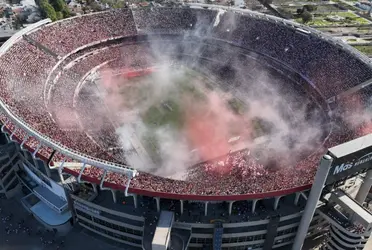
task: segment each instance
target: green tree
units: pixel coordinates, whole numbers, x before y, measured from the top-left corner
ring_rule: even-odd
[[[317,10],[317,6],[315,5],[304,5],[303,8],[304,11],[307,10],[305,11],[312,12]]]
[[[54,8],[56,12],[60,12],[64,10],[66,7],[66,2],[65,4],[64,0],[52,0],[51,3]]]
[[[72,16],[72,14],[68,8],[66,4],[66,8],[63,9],[62,12],[64,18],[68,18],[68,17]]]
[[[39,5],[41,9],[42,14],[46,17],[52,19],[50,20],[55,21],[57,20],[57,16],[54,8],[53,7],[48,1],[44,0],[40,0]]]
[[[301,15],[303,23],[307,23],[313,20],[313,17],[311,13],[307,11],[303,11],[303,13]]]
[[[64,16],[63,16],[62,12],[58,11],[56,13],[57,20],[59,20],[63,19]]]
[[[115,3],[111,6],[114,8],[119,9],[124,7],[125,3],[126,2],[119,2],[119,1]]]
[[[17,30],[22,28],[23,26],[23,20],[19,17],[21,16],[16,16],[14,20],[14,28]]]
[[[89,6],[92,8],[93,11],[97,12],[102,10],[100,5],[94,1],[93,0]]]

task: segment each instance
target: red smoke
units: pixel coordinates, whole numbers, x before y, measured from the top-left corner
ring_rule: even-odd
[[[76,118],[75,112],[72,108],[66,107],[61,107],[61,105],[58,109],[57,107],[54,112],[55,112],[56,122],[61,129],[64,130],[79,130],[81,129]]]
[[[185,111],[185,133],[193,149],[198,149],[199,155],[203,161],[209,160],[226,155],[233,149],[232,145],[227,141],[232,137],[231,132],[233,128],[241,138],[241,140],[250,138],[250,123],[245,123],[242,117],[234,115],[227,107],[224,100],[216,93],[212,93],[208,94],[207,103],[200,104],[187,100],[183,106],[188,108]],[[217,171],[221,173],[229,170],[229,166],[221,166]],[[221,158],[220,161],[225,161],[226,159]]]
[[[362,136],[372,133],[372,123],[367,123],[362,126],[361,127],[359,130],[360,131],[357,131],[359,136]]]
[[[218,158],[220,162],[225,162],[229,152],[234,149],[228,140],[235,136],[240,136],[239,142],[251,140],[252,123],[250,118],[234,114],[227,106],[227,97],[215,92],[204,93],[205,99],[201,101],[187,95],[181,97],[181,109],[183,112],[183,131],[181,131],[186,137],[190,146],[188,154],[194,149],[198,150],[198,154],[202,161],[206,161]],[[154,68],[148,68],[144,70],[131,71],[127,69],[124,71],[119,71],[116,77],[112,75],[112,71],[105,71],[102,75],[102,86],[106,92],[105,101],[111,112],[121,112],[130,107],[124,107],[123,97],[120,90],[122,85],[126,83],[131,78],[150,74],[158,70]],[[212,169],[220,174],[230,171],[230,167],[225,164],[220,164]]]
[[[131,71],[124,70],[126,71],[122,72],[122,76],[128,79],[136,77],[148,75],[154,72],[155,72],[156,69],[154,68],[148,68],[144,69]]]

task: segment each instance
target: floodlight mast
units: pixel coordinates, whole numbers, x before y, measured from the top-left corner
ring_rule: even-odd
[[[305,209],[302,216],[298,230],[291,250],[301,250],[314,214],[320,197],[327,179],[329,171],[333,161],[332,157],[328,155],[324,155],[321,160],[320,165],[317,170],[311,190],[309,196],[307,200]]]

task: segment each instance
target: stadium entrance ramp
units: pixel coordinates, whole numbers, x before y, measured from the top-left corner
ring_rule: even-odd
[[[160,215],[158,223],[156,228],[155,231],[152,243],[152,250],[164,250],[168,249],[169,243],[170,243],[171,231],[174,219],[174,213],[169,211],[165,211],[163,210]]]

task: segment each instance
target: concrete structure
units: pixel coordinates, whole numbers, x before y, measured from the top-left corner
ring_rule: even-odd
[[[357,194],[355,199],[361,204],[363,204],[371,189],[372,185],[372,170],[368,170],[365,177],[364,176],[363,182]]]
[[[3,148],[15,147],[0,154],[0,189],[10,197],[18,191],[25,191],[24,205],[31,204],[29,211],[37,215],[42,211],[60,217],[51,224],[50,216],[40,219],[46,226],[59,231],[64,231],[68,223],[81,227],[103,237],[122,244],[131,249],[151,249],[152,244],[166,248],[170,245],[176,249],[265,249],[287,249],[292,246],[296,250],[300,249],[305,238],[324,233],[330,223],[336,239],[336,223],[332,224],[333,216],[327,216],[325,209],[333,211],[332,202],[350,204],[350,199],[344,200],[340,197],[328,200],[324,197],[344,186],[339,181],[355,173],[350,169],[354,166],[349,161],[333,167],[343,176],[327,183],[330,159],[324,158],[317,174],[314,187],[310,181],[305,181],[300,184],[293,184],[289,187],[264,190],[231,195],[217,194],[210,195],[193,193],[188,190],[162,192],[155,188],[150,189],[149,185],[130,186],[138,172],[124,164],[93,157],[77,150],[82,146],[85,150],[90,140],[76,140],[74,147],[67,145],[69,140],[60,140],[60,136],[71,131],[56,132],[60,125],[52,123],[53,133],[48,136],[34,129],[33,125],[25,122],[41,123],[40,119],[22,119],[19,112],[7,98],[1,98],[0,103],[3,115],[2,136],[6,139]],[[37,110],[39,115],[43,107],[50,105],[52,89],[60,74],[60,66],[75,57],[75,53],[91,53],[98,45],[103,47],[122,42],[150,42],[152,33],[163,32],[160,42],[170,39],[178,40],[183,37],[185,29],[191,29],[201,14],[209,24],[212,32],[203,48],[203,61],[207,56],[208,61],[219,60],[224,56],[213,58],[216,53],[206,51],[213,46],[223,53],[222,45],[228,46],[229,50],[241,56],[239,64],[245,66],[244,71],[255,70],[251,65],[252,58],[257,58],[277,73],[287,74],[296,79],[296,86],[306,86],[306,91],[324,107],[324,111],[330,111],[329,103],[335,102],[339,89],[349,89],[369,79],[372,72],[370,61],[348,46],[310,28],[285,20],[260,14],[247,10],[230,10],[226,8],[206,5],[192,5],[180,9],[174,14],[174,9],[164,8],[155,9],[119,10],[91,14],[92,20],[109,17],[120,22],[118,17],[127,16],[122,26],[128,29],[117,37],[111,37],[113,26],[107,28],[107,37],[100,37],[101,32],[95,32],[99,39],[87,44],[79,44],[84,39],[75,39],[78,44],[68,44],[65,51],[53,51],[53,42],[46,44],[29,34],[55,26],[60,23],[47,24],[50,20],[29,26],[8,40],[0,50],[0,58],[15,45],[30,46],[44,56],[50,56],[52,67],[45,82],[40,83],[42,90],[37,94],[43,99]],[[314,86],[307,74],[317,77],[320,69],[324,78],[333,80],[342,86],[334,89],[328,86]],[[330,55],[336,55],[313,72],[300,67]],[[331,61],[342,61],[344,68],[339,68],[340,76],[335,77]],[[363,201],[366,189],[371,185],[367,177],[357,199]],[[108,179],[108,171],[125,177],[116,182]],[[168,214],[167,229],[158,230],[163,223],[162,214]],[[356,240],[356,247],[362,247],[367,233]],[[355,211],[368,221],[366,212],[358,206]],[[56,153],[63,155],[56,165],[52,160]],[[307,53],[315,44],[322,49],[313,53]],[[86,168],[97,169],[96,174],[86,175]],[[318,89],[323,87],[329,91],[320,96]],[[73,159],[78,164],[65,164],[66,159]],[[181,49],[176,56],[190,56]],[[37,66],[26,69],[32,72],[38,71]],[[223,63],[227,66],[231,61],[229,56]],[[144,24],[150,21],[153,26],[147,28]],[[231,23],[237,24],[236,29],[230,29]],[[11,66],[16,67],[20,61],[15,61]],[[222,71],[220,65],[216,65],[217,71]],[[139,20],[146,15],[149,20]],[[202,59],[196,56],[192,62]],[[18,85],[29,83],[27,79]],[[147,175],[155,180],[161,178]],[[319,203],[324,206],[316,210]],[[224,20],[226,25],[218,26]],[[68,27],[76,30],[82,27]],[[283,41],[275,38],[283,36]],[[50,115],[45,113],[51,123]],[[361,220],[357,215],[354,220]],[[360,171],[371,168],[367,166]],[[60,47],[63,42],[57,41]],[[332,186],[337,182],[337,187]]]
[[[326,155],[322,158],[320,166],[317,171],[312,188],[310,192],[309,198],[307,200],[307,204],[304,211],[294,243],[292,247],[292,250],[302,249],[303,243],[307,234],[310,224],[318,204],[319,199],[323,190],[324,185],[328,176],[328,173],[332,163],[333,159],[328,155]]]

